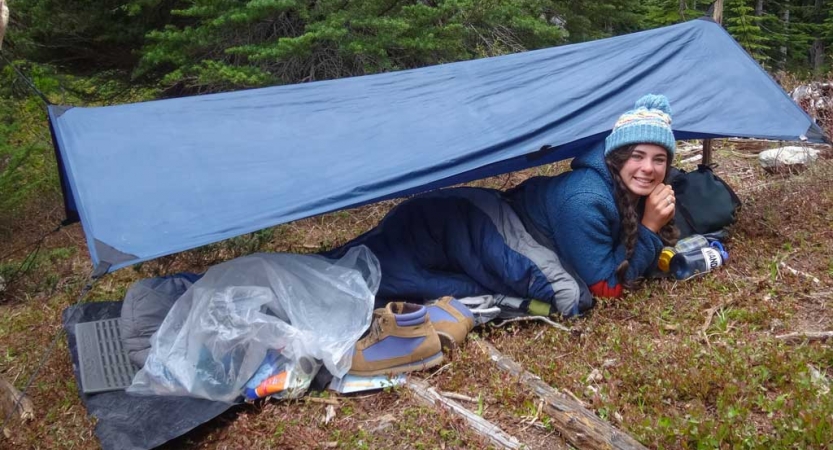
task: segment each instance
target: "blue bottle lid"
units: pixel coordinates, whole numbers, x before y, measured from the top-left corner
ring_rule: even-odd
[[[245,396],[247,400],[255,400],[259,398],[255,389],[251,388],[246,388],[244,392],[244,396]]]
[[[710,247],[716,248],[719,252],[724,263],[728,262],[729,255],[728,253],[720,242],[715,240],[715,241],[710,242]]]

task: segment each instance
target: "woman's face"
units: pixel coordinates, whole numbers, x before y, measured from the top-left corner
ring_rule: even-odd
[[[660,146],[652,144],[638,144],[634,149],[632,153],[620,170],[619,175],[630,192],[639,196],[646,196],[650,194],[656,186],[663,182],[666,172],[668,156],[667,150]]]

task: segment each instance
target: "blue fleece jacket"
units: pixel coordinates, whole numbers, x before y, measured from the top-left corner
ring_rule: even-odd
[[[574,159],[571,165],[573,170],[554,177],[537,177],[529,179],[509,193],[513,205],[533,235],[549,241],[544,243],[550,245],[567,265],[571,266],[596,296],[615,297],[621,294],[622,288],[615,274],[616,268],[625,258],[625,242],[620,238],[621,222],[613,194],[613,180],[603,158],[604,143],[600,142],[597,146]],[[654,265],[663,245],[658,235],[640,224],[637,243],[625,278],[632,280],[643,275]]]

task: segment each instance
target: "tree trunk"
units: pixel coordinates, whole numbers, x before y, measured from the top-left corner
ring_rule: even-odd
[[[723,15],[724,0],[716,0],[714,5],[713,20],[718,23],[722,25]]]
[[[820,74],[821,72],[824,61],[824,42],[821,37],[815,37],[810,51],[811,61],[814,73]],[[824,21],[824,17],[822,13],[822,8],[823,0],[815,0],[814,11],[814,22],[821,25]]]
[[[819,38],[815,38],[812,46],[810,50],[811,53],[812,63],[814,73],[819,74],[821,73],[824,60],[824,45],[823,41]]]
[[[780,50],[779,69],[783,71],[786,67],[787,57],[787,42],[789,41],[790,23],[790,0],[784,0],[784,8],[782,17],[782,21],[784,25],[785,42],[781,45]]]
[[[759,17],[763,15],[763,0],[757,0],[756,3],[755,12],[755,16]]]
[[[679,13],[682,20],[684,21],[686,20],[685,16],[686,6],[686,0],[679,0]]]

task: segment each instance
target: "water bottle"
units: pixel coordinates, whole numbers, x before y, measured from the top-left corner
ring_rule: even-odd
[[[673,257],[677,254],[691,252],[709,246],[710,242],[707,238],[701,235],[696,234],[679,240],[674,247],[664,247],[660,254],[658,262],[658,268],[663,272],[668,272],[670,268],[670,263]]]
[[[670,262],[670,271],[677,280],[685,280],[710,271],[725,263],[728,259],[728,254],[720,243],[716,241],[706,247],[687,252],[674,255]]]

